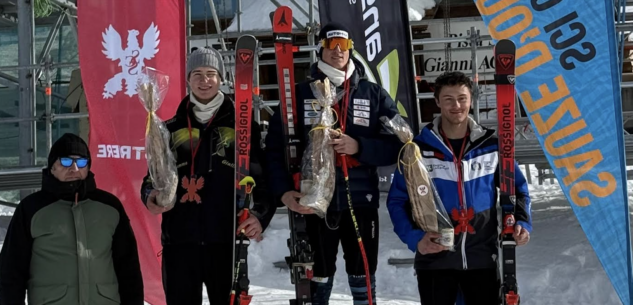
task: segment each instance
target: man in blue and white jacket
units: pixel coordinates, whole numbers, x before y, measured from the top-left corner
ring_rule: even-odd
[[[500,221],[497,212],[497,189],[499,185],[498,162],[498,139],[491,130],[479,125],[468,116],[471,105],[472,81],[461,72],[447,72],[437,78],[435,84],[435,99],[442,115],[423,128],[422,132],[413,140],[421,149],[425,164],[455,229],[455,251],[450,251],[434,241],[440,234],[423,232],[412,220],[409,197],[404,177],[396,170],[387,203],[394,230],[409,249],[416,252],[415,265],[421,302],[425,305],[454,305],[459,291],[463,293],[465,304],[499,304],[500,286],[497,264]],[[528,186],[519,166],[515,162],[516,222],[514,237],[518,245],[527,245],[532,227]],[[459,214],[467,216],[465,220],[459,221]]]

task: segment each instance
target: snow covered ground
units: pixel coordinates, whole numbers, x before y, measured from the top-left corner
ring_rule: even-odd
[[[517,248],[518,278],[523,305],[569,305],[621,304],[604,271],[586,238],[570,206],[557,183],[551,184],[547,181],[542,185],[532,185],[530,189],[533,200],[533,216],[534,228],[529,245]],[[287,253],[286,239],[289,235],[286,215],[276,215],[262,242],[251,244],[249,258],[253,304],[286,305],[294,293],[290,280],[288,271],[273,267],[273,262],[282,260]],[[395,234],[385,205],[386,195],[383,195],[380,211],[380,251],[377,275],[377,302],[384,304],[419,304],[417,285],[412,266],[395,267],[387,263],[388,258],[411,258],[414,254],[408,250]],[[333,293],[330,304],[336,305],[351,304],[351,298],[343,263],[342,249],[338,249],[337,270]],[[537,176],[537,170],[531,167],[532,178]],[[633,184],[629,181],[629,190],[633,189]],[[631,199],[633,192],[629,192]]]
[[[533,216],[534,228],[529,245],[517,248],[518,278],[523,305],[590,305],[599,304],[604,305],[621,304],[604,271],[580,227],[572,210],[556,182],[551,185],[547,179],[543,185],[531,185],[530,190],[533,200]],[[251,280],[251,292],[254,296],[251,304],[272,305],[287,305],[289,300],[294,294],[288,271],[273,267],[273,262],[281,261],[288,253],[286,241],[289,235],[287,215],[276,215],[266,233],[263,242],[252,243],[249,252],[249,269]],[[411,258],[414,254],[408,250],[395,234],[385,204],[386,194],[382,194],[380,213],[380,245],[379,264],[377,274],[377,303],[394,305],[419,304],[416,280],[412,266],[392,266],[387,263],[389,258]],[[339,249],[335,282],[330,304],[335,305],[351,304],[352,301],[344,268],[341,249]],[[13,208],[0,207],[0,215],[12,214]],[[532,178],[538,174],[535,168],[531,167]],[[633,192],[629,191],[629,202],[633,201]],[[633,181],[629,181],[629,190],[633,190]],[[0,232],[4,235],[4,227]]]

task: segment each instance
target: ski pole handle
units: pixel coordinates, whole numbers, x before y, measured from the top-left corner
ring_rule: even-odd
[[[299,192],[301,191],[300,187],[301,177],[301,173],[299,172],[293,174],[293,179],[295,190],[299,191]]]
[[[243,212],[239,218],[238,219],[238,224],[240,224],[244,222],[244,221],[248,219],[249,215],[249,210],[247,209],[243,209],[242,212]]]
[[[238,221],[238,225],[240,225],[245,221],[248,219],[249,215],[249,210],[245,208],[245,209],[242,210],[242,213],[240,217],[239,215]],[[243,228],[240,233],[245,234],[245,230]]]

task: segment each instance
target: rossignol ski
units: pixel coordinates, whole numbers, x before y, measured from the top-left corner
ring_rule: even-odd
[[[494,48],[495,58],[495,78],[497,102],[500,179],[500,203],[502,210],[502,232],[500,237],[502,253],[501,261],[502,277],[502,305],[517,305],[520,301],[516,276],[516,266],[515,253],[516,243],[513,237],[515,223],[515,208],[516,204],[515,187],[514,131],[515,127],[515,58],[516,48],[514,43],[510,40],[499,40]]]
[[[254,61],[256,54],[257,41],[253,35],[243,35],[236,41],[235,90],[235,174],[236,214],[234,218],[236,222],[234,229],[237,230],[237,225],[247,219],[253,202],[252,191],[255,186],[255,181],[250,175],[250,152],[252,108],[252,92]],[[251,302],[252,296],[248,294],[249,284],[247,263],[249,240],[242,229],[235,238],[234,265],[230,304],[247,305]],[[243,213],[237,219],[239,212]]]
[[[294,49],[292,31],[292,22],[293,18],[291,9],[286,6],[280,6],[275,12],[272,19],[280,98],[280,109],[282,113],[282,122],[284,129],[286,148],[286,159],[289,173],[293,174],[296,190],[299,191],[299,178],[301,166],[300,146],[301,142],[296,126],[296,107],[293,56]],[[295,285],[296,299],[290,300],[290,305],[306,305],[311,304],[311,296],[310,285],[313,274],[313,252],[310,246],[306,229],[306,221],[304,215],[288,210],[288,214],[290,230],[290,237],[287,242],[291,255],[285,258],[290,269],[291,283]]]

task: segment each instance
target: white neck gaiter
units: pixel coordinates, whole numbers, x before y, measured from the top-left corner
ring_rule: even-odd
[[[195,116],[197,121],[204,124],[208,122],[218,110],[222,104],[224,100],[224,94],[219,90],[218,93],[209,103],[205,104],[200,103],[193,94],[190,94],[190,100],[194,105],[193,112]]]
[[[347,67],[347,71],[342,71],[333,67],[321,60],[319,60],[317,66],[329,79],[334,85],[338,87],[345,81],[350,78],[353,73],[355,69],[355,66],[352,60],[349,60]],[[345,77],[347,72],[347,78]]]

